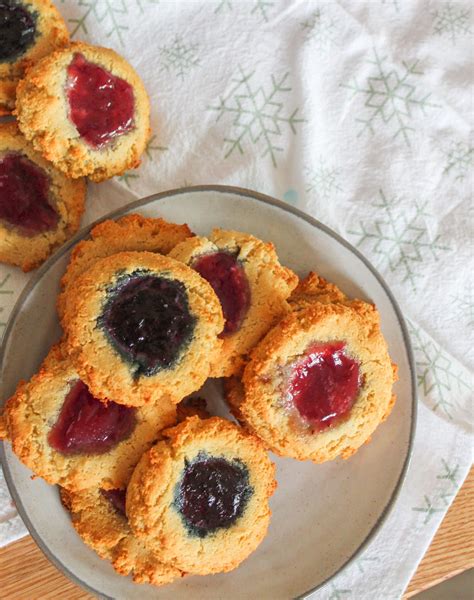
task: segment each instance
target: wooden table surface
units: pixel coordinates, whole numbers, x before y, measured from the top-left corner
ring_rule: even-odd
[[[474,468],[470,473],[447,514],[430,547],[410,583],[405,595],[408,598],[474,566],[474,538],[472,527],[474,520]],[[29,536],[0,550],[0,600],[91,600],[93,597],[72,583],[58,571],[44,556]]]

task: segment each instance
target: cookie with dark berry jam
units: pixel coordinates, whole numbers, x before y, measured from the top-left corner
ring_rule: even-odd
[[[266,535],[270,517],[268,501],[276,486],[274,466],[260,441],[229,421],[216,417],[203,420],[194,415],[172,429],[163,432],[164,440],[158,443],[143,456],[135,469],[127,489],[127,515],[134,534],[145,543],[153,546],[161,559],[174,565],[186,572],[201,575],[229,571],[235,568],[254,551]]]

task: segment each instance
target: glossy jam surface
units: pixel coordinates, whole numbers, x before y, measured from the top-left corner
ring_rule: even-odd
[[[316,343],[308,348],[303,359],[298,362],[294,367],[288,383],[288,396],[303,419],[310,423],[313,428],[319,431],[323,430],[337,423],[348,415],[358,395],[360,388],[360,370],[357,362],[345,353],[345,343],[338,342]]]
[[[49,191],[50,187],[49,180],[45,172],[30,160],[19,154],[7,154],[0,158],[0,218],[9,224],[20,229],[24,235],[35,235],[52,229],[58,224],[59,216],[49,202]]]
[[[68,74],[67,91],[70,111],[69,115],[80,135],[89,145],[96,149],[101,148],[119,136],[131,131],[134,127],[134,95],[132,86],[122,78],[117,77],[96,64],[89,62],[80,54],[76,54],[68,67]]]
[[[14,60],[22,55],[34,42],[36,31],[35,17],[17,2],[7,1],[0,0],[0,61]]]
[[[242,514],[252,493],[252,489],[249,484],[249,478],[248,471],[244,464],[237,460],[231,461],[221,458],[199,455],[196,461],[190,464],[186,465],[181,483],[179,484],[177,496],[177,506],[182,515],[190,533],[201,537],[205,537],[218,529],[231,527]]]
[[[57,451],[65,455],[90,454],[103,454],[131,435],[136,423],[135,409],[110,401],[106,404],[94,398],[90,393],[86,385],[81,381],[77,381],[72,387],[65,399],[57,420],[48,435],[48,443]]]
[[[185,345],[190,341],[195,327],[195,318],[190,314],[186,290],[183,283],[175,280],[148,275],[131,275],[110,292],[110,299],[106,304],[100,323],[107,333],[114,346],[124,359],[131,363],[135,376],[149,376],[161,369],[171,367],[176,361]]]
[[[243,267],[232,254],[224,252],[218,252],[200,257],[191,265],[201,276],[209,282],[219,299],[222,307],[225,320],[225,326],[221,336],[229,335],[238,331],[247,312],[250,304],[250,290],[248,280]]]
[[[101,490],[102,495],[109,501],[117,512],[122,516],[126,517],[126,512],[125,508],[126,500],[126,490],[116,489],[109,490]]]

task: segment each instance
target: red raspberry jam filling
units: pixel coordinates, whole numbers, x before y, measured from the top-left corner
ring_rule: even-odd
[[[0,0],[0,61],[14,60],[26,52],[27,49],[33,44],[36,33],[36,20],[35,16],[26,10],[26,7],[21,6],[19,2],[12,2],[12,0]]]
[[[361,383],[359,363],[345,353],[345,342],[329,342],[325,343],[315,343],[308,348],[303,359],[296,364],[290,377],[287,390],[290,398],[300,415],[318,431],[326,429],[347,417],[358,395]]]
[[[191,265],[200,275],[210,283],[220,301],[225,319],[225,325],[221,337],[232,334],[239,330],[250,305],[250,290],[247,277],[242,266],[232,254],[225,252],[218,252],[200,257]]]
[[[117,512],[121,515],[126,518],[126,512],[125,508],[126,504],[126,490],[116,489],[106,490],[102,489],[101,493],[111,504]]]
[[[75,54],[67,70],[68,74],[67,91],[70,111],[69,115],[80,135],[89,145],[96,149],[101,148],[115,138],[132,130],[134,126],[134,94],[132,86],[123,79],[113,75],[98,65],[87,61],[82,54]]]
[[[72,387],[65,399],[57,420],[48,435],[48,441],[52,448],[65,455],[90,454],[103,454],[130,436],[136,425],[135,409],[110,401],[103,403],[92,396],[87,387],[82,381],[77,381]]]
[[[196,320],[189,310],[186,288],[182,282],[151,275],[133,274],[124,278],[109,292],[110,298],[99,321],[114,346],[121,356],[131,364],[135,376],[151,376],[160,369],[171,367],[179,357],[183,349],[189,342],[192,337]]]
[[[49,194],[50,184],[46,173],[34,163],[25,157],[18,154],[8,154],[0,158],[0,218],[9,224],[19,228],[23,234],[29,236],[53,229],[58,224],[59,216],[49,202]]]
[[[181,514],[190,534],[203,538],[218,529],[231,527],[243,513],[253,490],[249,483],[249,476],[247,467],[239,460],[228,460],[223,458],[209,457],[201,452],[194,462],[186,464],[182,480],[177,487],[175,505]]]

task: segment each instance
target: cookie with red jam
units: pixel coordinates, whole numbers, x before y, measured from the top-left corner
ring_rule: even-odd
[[[19,81],[24,75],[27,68],[56,49],[64,47],[69,43],[69,36],[66,25],[59,12],[50,0],[0,0],[0,116],[9,113],[14,109],[16,90]]]
[[[0,261],[21,267],[26,272],[38,266],[58,247],[77,231],[84,208],[86,189],[84,179],[70,180],[44,159],[20,133],[15,123],[0,123]]]
[[[355,299],[348,304],[313,302],[285,317],[256,347],[244,372],[242,383],[234,379],[227,383],[227,398],[234,414],[253,433],[261,438],[267,447],[277,454],[318,463],[339,457],[347,458],[368,440],[379,424],[388,416],[394,401],[392,390],[395,374],[380,327],[379,314],[373,305]]]
[[[157,586],[165,585],[183,576],[183,572],[170,564],[163,563],[155,552],[147,547],[144,542],[135,537],[131,531],[125,511],[125,489],[116,489],[106,490],[96,487],[72,492],[62,488],[60,492],[62,502],[70,513],[73,526],[84,542],[102,558],[111,561],[114,570],[124,576],[132,574],[134,583],[146,583]]]
[[[188,573],[203,575],[233,570],[254,551],[266,535],[270,519],[269,499],[276,487],[275,468],[259,440],[228,421],[217,417],[201,420],[197,417],[191,417],[174,428],[163,432],[165,440],[159,442],[144,455],[135,469],[127,489],[126,509],[131,527],[136,536],[156,551],[160,559]]]
[[[81,377],[98,398],[112,398],[132,407],[159,401],[164,396],[169,396],[177,403],[185,396],[199,389],[209,375],[211,362],[215,361],[221,347],[219,336],[224,324],[220,303],[209,283],[184,264],[165,256],[148,252],[123,252],[99,260],[76,280],[65,296],[69,307],[63,323],[72,359]]]
[[[176,405],[164,398],[154,405],[138,408],[128,407],[109,399],[105,401],[98,400],[81,379],[61,345],[53,347],[36,375],[29,381],[20,383],[15,393],[6,403],[3,415],[6,436],[11,442],[13,451],[28,468],[51,484],[58,484],[71,490],[79,490],[91,487],[112,488],[125,487],[136,464],[142,455],[158,438],[162,429],[176,423]]]
[[[225,320],[225,325],[221,337],[223,343],[222,350],[217,359],[212,365],[210,377],[230,376],[241,371],[251,349],[283,315],[290,311],[287,299],[298,282],[298,278],[291,270],[280,265],[273,243],[266,243],[249,234],[218,229],[214,229],[209,238],[199,237],[191,238],[178,245],[170,252],[170,256],[179,260],[190,266],[211,284],[221,303]]]
[[[62,322],[67,307],[65,300],[76,279],[100,259],[124,251],[149,251],[167,255],[177,244],[194,235],[186,224],[181,225],[168,222],[160,218],[147,218],[137,214],[130,214],[115,220],[107,220],[100,223],[93,228],[90,233],[90,239],[79,242],[72,251],[70,259],[66,272],[61,280],[61,291],[57,300],[57,306],[60,319]]]
[[[81,42],[74,42],[67,48],[54,52],[40,61],[31,68],[18,86],[15,112],[22,132],[41,154],[69,177],[74,178],[85,176],[96,182],[100,182],[138,166],[150,135],[149,110],[149,100],[143,84],[138,75],[125,59],[110,49],[92,46]]]

